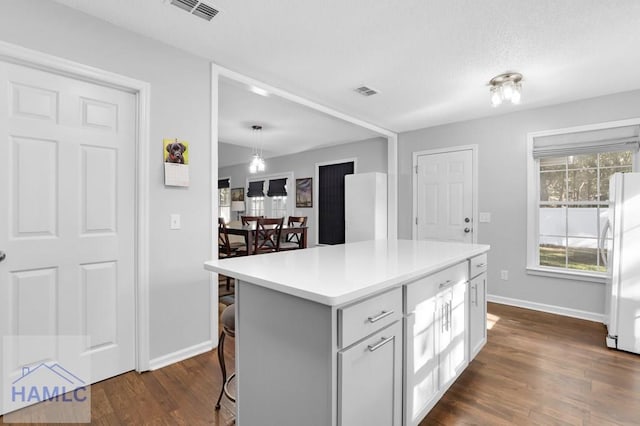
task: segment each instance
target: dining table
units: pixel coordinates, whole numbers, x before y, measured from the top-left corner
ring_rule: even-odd
[[[254,242],[256,231],[256,223],[255,222],[245,225],[234,225],[230,224],[226,227],[228,235],[238,235],[244,237],[247,247],[247,254],[250,255],[254,254]],[[301,241],[300,248],[307,248],[307,226],[291,226],[284,224],[281,230],[281,236],[285,237],[290,234],[300,234]]]

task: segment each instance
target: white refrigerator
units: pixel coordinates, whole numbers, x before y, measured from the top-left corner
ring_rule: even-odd
[[[387,175],[382,173],[373,172],[367,173],[345,175],[345,243],[387,238]]]
[[[603,227],[600,246],[608,248],[602,252],[608,271],[606,287],[605,320],[607,327],[607,335],[606,342],[609,347],[640,354],[640,173],[616,173],[610,177],[610,203],[607,222]]]

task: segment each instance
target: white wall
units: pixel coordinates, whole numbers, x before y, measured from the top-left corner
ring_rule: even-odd
[[[457,123],[403,133],[399,137],[399,238],[411,238],[412,224],[412,194],[411,179],[412,153],[422,150],[472,144],[479,144],[479,212],[491,212],[492,223],[480,223],[478,233],[478,242],[490,244],[488,280],[488,292],[493,295],[599,314],[604,313],[604,288],[603,284],[526,275],[527,202],[526,135],[530,132],[568,127],[631,118],[640,116],[640,90],[576,102],[508,114],[502,116]],[[500,270],[509,270],[509,281],[500,280]],[[487,98],[487,109],[491,107]]]
[[[289,194],[288,199],[295,204],[295,179],[309,177],[315,178],[315,164],[320,163],[351,158],[357,158],[357,173],[376,172],[387,173],[387,138],[376,138],[363,141],[340,145],[284,156],[265,159],[266,169],[263,174],[250,175],[251,178],[287,172],[294,172],[294,182],[287,182]],[[249,175],[248,170],[249,156],[244,163],[234,166],[219,168],[218,176],[231,178],[230,188],[244,187],[246,192],[246,180]],[[308,245],[316,245],[316,230],[317,222],[315,217],[314,208],[294,208],[294,215],[308,216]],[[221,150],[218,155],[224,155]]]
[[[150,39],[135,34],[50,1],[28,0],[2,0],[0,4],[0,40],[8,42],[148,82],[151,86],[150,127],[150,255],[150,354],[153,359],[208,341],[211,333],[210,314],[211,297],[207,274],[203,269],[203,261],[210,257],[210,206],[211,200],[210,177],[210,66],[207,60],[196,57]],[[163,184],[162,138],[181,138],[190,142],[190,166],[191,186],[185,189],[165,188]],[[169,231],[169,217],[170,213],[180,213],[182,217],[182,230]]]

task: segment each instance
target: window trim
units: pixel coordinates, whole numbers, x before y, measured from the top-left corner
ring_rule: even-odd
[[[539,176],[540,172],[539,161],[533,157],[533,151],[534,139],[540,137],[599,130],[618,127],[640,125],[640,118],[613,121],[580,126],[527,133],[527,241],[526,270],[527,274],[600,283],[606,283],[607,272],[591,272],[540,266],[538,245],[539,231],[539,211],[538,207],[540,190],[539,183]],[[637,171],[640,161],[640,151],[632,156],[632,171]]]

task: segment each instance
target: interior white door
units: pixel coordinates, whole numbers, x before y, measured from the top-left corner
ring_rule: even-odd
[[[135,147],[136,97],[130,93],[23,66],[0,62],[0,144],[3,154],[0,158],[0,186],[4,194],[0,199],[0,250],[6,251],[6,259],[0,263],[0,331],[3,336],[47,335],[51,336],[76,335],[86,336],[78,357],[91,357],[91,383],[135,368],[134,263]],[[19,372],[22,367],[58,360],[61,341],[53,338],[50,345],[13,351],[12,359],[3,359]]]
[[[421,155],[417,157],[417,189],[416,193],[417,213],[417,239],[429,239],[445,241],[473,242],[473,190],[472,149]]]

